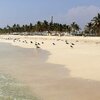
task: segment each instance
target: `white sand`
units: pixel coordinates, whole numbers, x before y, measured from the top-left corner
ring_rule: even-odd
[[[20,46],[26,48],[35,48],[35,45],[30,43],[26,44],[21,42],[14,42],[11,40],[5,40],[1,38],[20,38],[21,41],[26,40],[29,42],[32,41],[37,41],[41,43],[43,40],[44,42],[44,44],[40,46],[41,48],[41,49],[49,51],[51,54],[48,59],[47,62],[55,64],[61,64],[63,65],[70,70],[70,76],[73,77],[80,77],[80,78],[96,80],[100,81],[100,71],[99,73],[100,67],[100,37],[52,37],[44,36],[46,37],[40,36],[13,36],[9,35],[11,36],[0,36],[1,40],[0,41],[3,42],[12,43],[13,45]],[[66,45],[64,41],[67,40],[70,44],[71,42],[75,43],[74,49],[70,48],[70,45]],[[57,44],[54,46],[51,44],[53,43]],[[77,39],[80,42],[76,42]],[[58,42],[57,39],[60,39]]]
[[[45,72],[45,68],[43,68],[45,76],[47,74],[51,74],[53,79],[53,75],[54,75],[54,79],[55,80],[51,81],[51,79],[47,79],[47,83],[46,80],[43,84],[42,83],[38,83],[38,79],[34,79],[37,80],[35,87],[33,86],[34,89],[36,89],[36,93],[38,93],[42,96],[44,100],[87,100],[99,100],[100,98],[100,94],[99,96],[100,90],[100,82],[99,84],[100,78],[100,37],[62,37],[38,36],[19,36],[3,35],[1,36],[0,37],[0,42],[5,42],[10,43],[15,46],[19,46],[25,48],[35,48],[35,47],[34,43],[37,42],[41,43],[42,41],[45,43],[40,45],[41,49],[45,50],[50,52],[48,59],[47,58],[46,63],[61,65],[67,70],[69,70],[69,74],[68,75],[62,72],[61,71],[61,76],[58,74],[54,74],[54,72],[56,73],[57,68],[51,71],[50,69],[46,70],[48,73]],[[13,40],[5,40],[5,38],[12,38],[12,39],[16,38],[20,38],[21,41],[25,40],[29,43],[28,44],[21,42],[13,42]],[[33,83],[29,85],[35,84],[34,83],[33,78],[29,76],[25,76],[26,78],[27,83],[29,84],[30,81]],[[21,71],[25,71],[22,73],[30,72],[31,75],[33,75],[32,71],[27,68]],[[73,46],[73,48],[69,47],[72,42],[76,45]],[[70,44],[67,44],[63,41],[67,40]],[[30,41],[33,41],[33,44],[30,43]],[[52,45],[52,43],[55,43],[55,45]],[[41,63],[41,66],[45,66],[47,65],[42,65]],[[40,77],[39,79],[41,80],[42,76],[41,77],[39,76]],[[87,80],[88,78],[89,82],[85,80]],[[48,82],[53,82],[51,84]],[[41,84],[43,85],[44,86],[39,85]],[[39,81],[42,82],[43,80],[42,81]],[[71,97],[70,95],[71,93]]]

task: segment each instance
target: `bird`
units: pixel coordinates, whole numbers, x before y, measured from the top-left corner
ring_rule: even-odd
[[[24,42],[29,43],[27,41]]]
[[[37,42],[35,42],[35,47],[37,44]]]
[[[74,45],[76,44],[72,43],[70,44]]]
[[[36,48],[40,48],[37,44],[36,47]]]
[[[44,44],[44,42],[41,43]]]
[[[35,44],[36,48],[40,48],[36,42]]]
[[[30,43],[33,43],[31,40]]]
[[[27,43],[26,39],[24,42]]]
[[[66,44],[69,44],[67,41]]]
[[[51,43],[54,45],[55,45],[55,43]]]
[[[66,41],[68,40],[65,40],[66,44],[70,44]]]
[[[40,43],[37,44],[40,45]]]
[[[70,45],[71,48],[74,48],[72,47],[74,46]]]

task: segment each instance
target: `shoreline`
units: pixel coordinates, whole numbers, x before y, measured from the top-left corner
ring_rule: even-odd
[[[21,42],[22,43],[17,42],[19,41],[13,42],[13,40],[4,40],[5,43],[10,43],[10,47],[8,44],[6,51],[7,53],[9,49],[9,51],[10,55],[5,58],[9,61],[9,58],[11,58],[10,62],[9,62],[4,63],[5,67],[0,67],[0,69],[4,70],[4,71],[9,73],[16,78],[20,80],[30,87],[36,94],[37,95],[44,100],[62,100],[60,99],[67,100],[92,100],[90,99],[96,100],[94,99],[99,100],[100,96],[100,78],[99,69],[100,61],[99,63],[100,55],[100,49],[99,38],[93,39],[92,43],[90,38],[90,41],[85,38],[85,40],[80,39],[79,41],[76,37],[69,39],[67,39],[67,40],[69,44],[66,44],[64,38],[62,40],[62,36],[59,41],[59,37],[52,37],[54,38],[48,37],[29,37],[11,36],[3,37],[6,38],[13,37],[13,39],[16,38],[20,38]],[[36,41],[40,43],[40,49],[36,49],[34,44]],[[73,47],[75,48],[71,48],[70,45],[68,45],[72,43],[76,44]],[[27,40],[28,44],[22,42],[24,41],[22,40]],[[34,41],[31,45],[30,41]],[[41,44],[43,40],[44,44]],[[55,42],[55,45],[51,44]],[[23,49],[25,48],[30,48],[28,49]],[[23,47],[24,48],[19,48],[19,47]],[[4,56],[4,55],[3,53],[2,56]],[[3,57],[4,60],[6,59]],[[78,40],[78,42],[75,41]],[[3,51],[2,48],[1,51]],[[11,45],[13,44],[14,46]]]
[[[4,36],[0,36],[0,42],[9,43],[14,46],[16,46],[24,48],[36,49],[35,42],[36,42],[40,43],[40,49],[45,50],[50,52],[50,55],[46,62],[49,62],[55,64],[61,64],[65,65],[65,68],[69,68],[70,69],[72,73],[71,76],[74,77],[81,77],[87,79],[100,80],[99,76],[95,75],[91,75],[96,73],[92,72],[89,76],[88,73],[89,70],[89,74],[90,73],[89,69],[87,68],[91,68],[89,66],[94,69],[95,67],[97,68],[99,68],[95,66],[96,63],[99,64],[100,54],[99,52],[100,48],[100,38],[98,37],[75,37],[61,37],[43,36],[27,36],[11,35],[7,35],[9,36],[2,35]],[[83,64],[82,68],[85,70],[88,70],[88,71],[84,73],[86,73],[86,75],[83,73],[81,73],[81,69],[78,66],[82,64]],[[71,43],[74,43],[75,45],[76,46],[72,45],[74,48],[71,48]],[[67,40],[69,44],[66,45],[65,41]],[[27,43],[23,43],[24,40],[28,42]],[[13,41],[14,39],[18,39],[17,41]],[[76,66],[77,70],[73,67]],[[91,63],[88,64],[89,60]],[[79,76],[77,73],[78,70]],[[43,42],[45,43],[42,44],[42,42]],[[19,39],[20,41],[20,42],[18,41]],[[33,41],[32,42],[32,43],[29,42]],[[95,56],[96,58],[96,59],[94,58]],[[53,44],[54,42],[54,46]],[[96,60],[97,59],[99,60]]]

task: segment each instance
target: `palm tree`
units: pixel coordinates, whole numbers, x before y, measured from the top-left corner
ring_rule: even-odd
[[[43,26],[43,31],[48,31],[49,27],[49,25],[47,21],[45,20],[44,19]]]
[[[10,34],[12,31],[11,27],[8,25],[7,24],[8,33]]]
[[[42,27],[43,23],[39,21],[38,21],[36,25],[36,31],[38,32],[42,32],[43,28]]]
[[[79,25],[77,23],[73,22],[71,25],[72,31],[72,33],[76,34],[80,29]]]
[[[100,13],[97,13],[99,14],[95,17],[94,17],[92,21],[93,21],[93,25],[95,32],[97,36],[100,36]]]
[[[21,32],[21,29],[19,24],[17,24],[16,27],[16,32]]]
[[[49,24],[49,31],[54,31],[54,25],[51,21]]]
[[[30,23],[29,28],[29,32],[32,32],[33,25],[31,24],[33,23]]]
[[[91,22],[87,24],[84,29],[85,35],[92,35],[94,32],[93,23]]]

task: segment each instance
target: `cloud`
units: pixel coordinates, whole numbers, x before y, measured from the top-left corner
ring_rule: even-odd
[[[97,13],[100,13],[100,8],[92,5],[90,6],[86,7],[88,6],[82,6],[69,9],[66,16],[66,22],[69,23],[73,22],[74,21],[81,25],[83,28],[84,24],[85,26],[87,22],[88,23],[93,17],[97,15]]]
[[[54,18],[54,20],[55,22],[64,23],[70,24],[75,21],[76,22],[80,25],[81,28],[84,28],[85,25],[93,19],[93,17],[97,16],[98,13],[100,13],[100,7],[95,6],[91,5],[92,6],[80,6],[69,9],[66,13],[66,14],[55,15]]]

